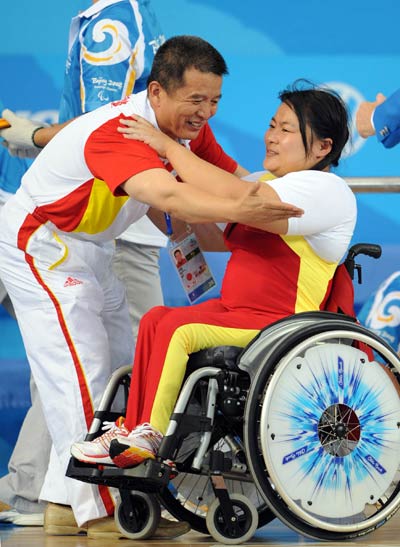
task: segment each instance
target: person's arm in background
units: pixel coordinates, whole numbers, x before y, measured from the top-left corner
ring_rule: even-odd
[[[376,134],[378,140],[387,148],[395,147],[400,141],[400,89],[387,98],[382,93],[378,93],[374,102],[365,101],[360,104],[356,114],[356,124],[359,135],[365,138]]]
[[[392,148],[400,142],[400,89],[399,89],[376,107],[373,116],[373,122],[378,140],[387,148]]]
[[[64,127],[72,120],[63,123],[53,124],[48,126],[44,126],[39,122],[23,117],[17,115],[12,111],[5,108],[2,112],[2,117],[9,123],[11,127],[1,130],[0,135],[5,141],[4,145],[12,156],[27,157],[36,157],[44,146]]]

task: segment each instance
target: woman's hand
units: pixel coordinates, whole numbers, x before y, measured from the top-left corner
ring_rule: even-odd
[[[135,118],[121,118],[120,121],[121,126],[117,128],[118,132],[122,133],[125,138],[142,141],[150,146],[162,157],[167,157],[167,153],[166,150],[169,143],[174,142],[172,139],[155,127],[149,122],[135,113]]]

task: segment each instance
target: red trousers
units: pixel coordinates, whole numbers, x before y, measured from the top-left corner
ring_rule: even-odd
[[[140,322],[125,424],[128,429],[147,422],[164,434],[181,388],[189,355],[202,349],[222,345],[232,345],[244,347],[254,338],[263,327],[279,318],[245,309],[232,311],[225,308],[218,298],[190,307],[156,307],[145,314]]]

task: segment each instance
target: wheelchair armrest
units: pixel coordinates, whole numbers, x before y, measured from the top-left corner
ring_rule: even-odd
[[[350,258],[350,259],[354,258],[359,254],[363,254],[371,257],[376,259],[380,258],[382,251],[381,246],[376,244],[364,243],[359,243],[354,245],[349,249],[346,260]]]
[[[381,246],[376,244],[364,243],[359,243],[352,246],[349,250],[345,259],[344,264],[352,280],[354,279],[354,270],[357,270],[358,276],[358,283],[361,284],[362,282],[361,269],[361,265],[355,264],[355,260],[354,260],[357,255],[362,254],[369,256],[375,259],[380,258],[382,251]]]

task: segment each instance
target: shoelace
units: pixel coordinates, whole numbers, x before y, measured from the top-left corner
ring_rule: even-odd
[[[130,434],[133,438],[137,437],[141,437],[147,441],[151,446],[155,454],[156,453],[160,445],[163,436],[160,432],[156,430],[148,423],[143,423],[135,428]]]
[[[118,427],[115,421],[105,421],[103,422],[102,431],[106,431],[112,429],[114,425],[115,426]]]
[[[108,450],[110,443],[116,436],[118,434],[123,432],[123,429],[114,422],[105,421],[103,422],[102,431],[106,432],[92,441],[100,444]]]
[[[150,423],[144,423],[137,426],[133,429],[131,433],[137,435],[135,434],[139,434],[146,430],[149,430],[153,432],[156,432]]]

